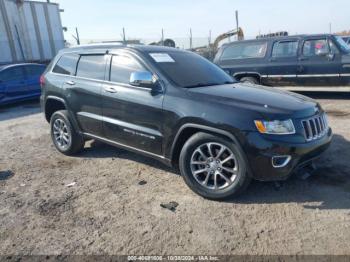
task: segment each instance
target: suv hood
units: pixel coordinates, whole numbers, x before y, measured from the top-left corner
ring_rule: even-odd
[[[261,115],[268,118],[275,117],[284,117],[286,116],[300,118],[314,115],[316,111],[321,110],[319,104],[314,100],[305,96],[290,92],[280,90],[276,88],[240,83],[233,84],[212,86],[189,89],[189,92],[199,95],[204,95],[203,99],[212,102],[243,108],[263,114]]]

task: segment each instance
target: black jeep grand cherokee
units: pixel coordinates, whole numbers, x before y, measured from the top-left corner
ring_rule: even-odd
[[[255,85],[237,83],[220,68],[196,54],[171,48],[146,46],[93,45],[67,49],[60,52],[41,78],[42,90],[41,102],[46,118],[50,123],[52,140],[58,150],[64,154],[70,155],[82,149],[86,139],[95,139],[158,159],[169,165],[178,165],[185,182],[195,192],[209,199],[222,199],[241,192],[249,183],[252,178],[260,180],[284,180],[299,167],[307,164],[322,153],[330,144],[332,132],[328,125],[325,113],[318,103],[304,96]]]

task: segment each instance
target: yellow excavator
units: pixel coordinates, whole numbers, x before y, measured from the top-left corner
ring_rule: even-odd
[[[229,38],[229,37],[237,35],[239,41],[244,40],[244,35],[243,31],[240,27],[237,29],[235,29],[228,32],[222,34],[217,37],[214,42],[212,46],[214,51],[216,52],[218,48],[219,43],[223,40]]]
[[[221,41],[233,36],[237,35],[239,37],[237,38],[240,42],[240,40],[244,40],[244,34],[242,28],[239,27],[238,29],[235,29],[227,32],[220,35],[215,39],[214,43],[209,45],[210,46],[206,46],[194,48],[190,51],[193,51],[202,56],[210,60],[213,60],[217,52]]]
[[[214,43],[207,46],[198,47],[190,49],[192,51],[212,61],[214,59],[215,55],[217,52],[221,41],[233,36],[237,35],[237,38],[240,42],[240,40],[244,40],[244,34],[242,28],[238,27],[238,29],[235,29],[227,32],[220,35],[215,39]],[[165,39],[162,44],[162,41],[150,43],[150,45],[161,45],[165,46],[174,47],[176,46],[175,41],[171,39]]]

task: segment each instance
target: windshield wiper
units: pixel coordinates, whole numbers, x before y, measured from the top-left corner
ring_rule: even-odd
[[[232,84],[235,82],[227,81],[226,82],[220,83],[199,83],[192,85],[186,86],[183,88],[191,88],[202,87],[213,86],[227,84]]]

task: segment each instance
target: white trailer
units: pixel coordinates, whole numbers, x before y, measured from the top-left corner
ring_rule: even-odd
[[[65,44],[62,25],[60,15],[60,10],[58,4],[46,2],[19,0],[0,0],[0,64],[4,64],[20,62],[48,62],[55,56],[60,49],[64,48]]]

